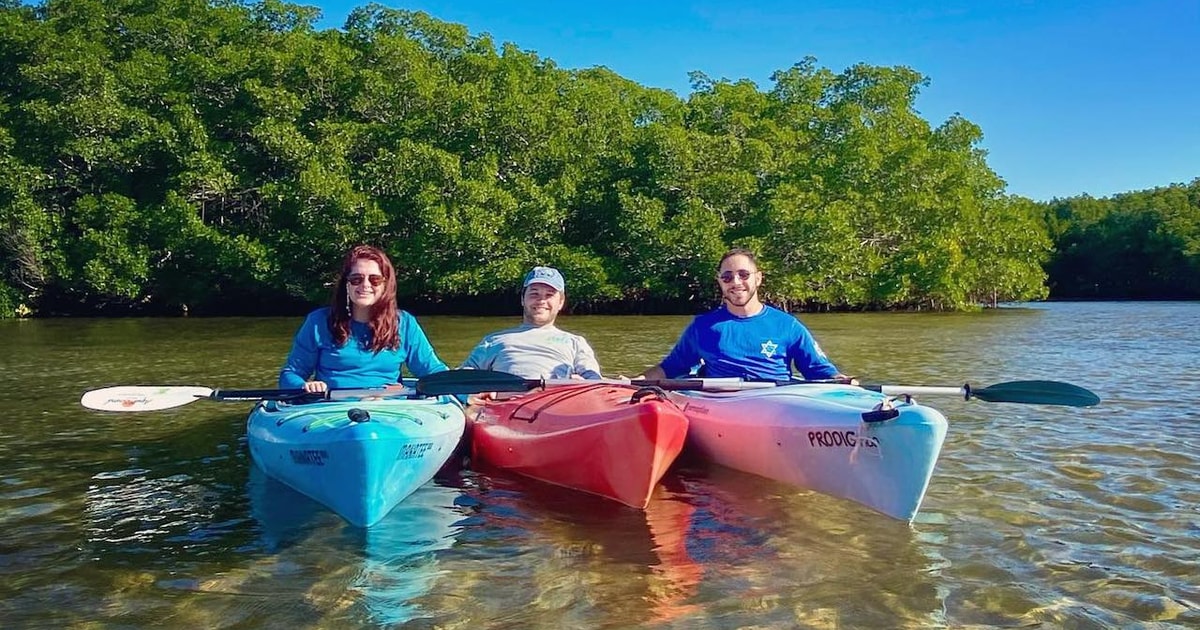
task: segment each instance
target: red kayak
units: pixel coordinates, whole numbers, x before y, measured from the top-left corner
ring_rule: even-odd
[[[618,384],[584,384],[550,387],[513,398],[485,401],[473,416],[472,453],[479,461],[546,482],[602,496],[644,510],[658,481],[681,452],[689,423],[680,409],[659,391]]]

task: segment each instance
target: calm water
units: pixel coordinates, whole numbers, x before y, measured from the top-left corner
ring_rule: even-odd
[[[299,319],[226,319],[0,321],[0,627],[371,627],[375,626],[552,628],[577,627],[773,628],[1020,627],[1200,627],[1200,303],[1062,303],[973,314],[839,314],[802,316],[841,369],[874,383],[945,385],[1037,378],[1065,380],[1089,387],[1105,399],[1101,407],[1080,409],[929,399],[952,423],[922,514],[909,526],[852,505],[727,470],[687,466],[669,474],[645,513],[491,472],[448,469],[374,528],[360,531],[258,473],[249,460],[242,433],[247,404],[199,402],[173,411],[112,416],[84,410],[76,402],[84,390],[115,384],[190,384],[217,387],[271,386]],[[590,338],[607,373],[632,374],[661,357],[688,319],[672,317],[568,317],[561,324]],[[514,318],[420,318],[446,362],[456,364],[484,332],[512,324]]]

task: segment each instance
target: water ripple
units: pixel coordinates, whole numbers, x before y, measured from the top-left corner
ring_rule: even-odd
[[[644,512],[489,471],[450,471],[369,531],[357,530],[302,496],[264,480],[247,458],[243,425],[247,406],[200,403],[160,414],[106,415],[78,409],[81,390],[111,384],[150,383],[254,386],[272,382],[297,321],[288,319],[95,320],[0,322],[0,335],[14,345],[0,360],[11,385],[0,392],[0,457],[7,463],[0,479],[0,619],[5,627],[147,627],[164,623],[185,627],[506,627],[785,628],[1200,627],[1200,424],[1194,417],[1200,405],[1200,303],[1086,304],[1056,303],[969,314],[814,314],[801,316],[839,365],[872,382],[953,385],[1039,378],[1071,381],[1092,388],[1105,400],[1099,407],[1081,409],[992,403],[931,396],[924,401],[945,413],[951,428],[924,505],[913,524],[898,523],[851,504],[694,461],[671,471]],[[662,357],[689,318],[568,318],[563,326],[590,337],[607,371],[633,373]],[[440,354],[451,364],[461,359],[484,331],[509,326],[509,318],[421,318]]]

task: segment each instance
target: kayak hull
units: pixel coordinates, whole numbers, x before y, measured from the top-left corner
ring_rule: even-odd
[[[253,460],[268,475],[319,502],[359,528],[374,525],[417,488],[429,481],[449,458],[466,428],[462,407],[450,397],[432,399],[383,399],[328,402],[292,405],[268,400],[257,405],[247,420],[248,443]]]
[[[863,416],[886,402],[888,396],[853,386],[821,384],[798,384],[773,388],[731,393],[672,393],[690,422],[688,444],[701,458],[731,468],[858,503],[897,519],[912,520],[921,505],[946,435],[947,421],[938,411],[912,402],[894,401],[895,418],[867,423]]]
[[[658,482],[684,447],[688,423],[681,410],[664,396],[651,393],[634,401],[638,388],[610,383],[555,387],[504,400],[485,401],[473,416],[472,455],[487,464],[552,484],[604,497],[643,510]]]

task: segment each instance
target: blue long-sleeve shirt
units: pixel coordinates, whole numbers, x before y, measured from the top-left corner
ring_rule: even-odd
[[[839,373],[809,332],[794,316],[769,306],[751,317],[737,317],[723,306],[708,313],[697,316],[685,330],[673,349],[660,365],[669,379],[686,375],[692,367],[703,361],[705,377],[734,377],[781,381],[790,380],[792,366],[808,380],[831,378]]]
[[[323,307],[310,313],[296,333],[291,350],[279,376],[279,388],[300,388],[311,378],[325,382],[332,388],[377,387],[399,382],[403,366],[413,375],[420,377],[449,369],[438,356],[414,316],[404,311],[399,311],[399,329],[400,345],[397,350],[386,349],[376,353],[364,346],[363,341],[369,342],[371,332],[367,324],[351,321],[350,336],[344,345],[335,348],[332,333],[328,325],[329,307]]]

